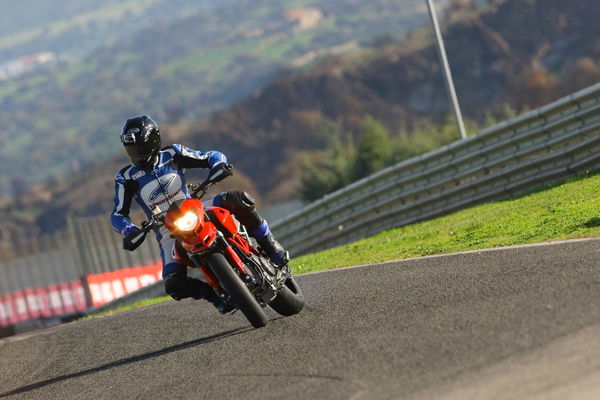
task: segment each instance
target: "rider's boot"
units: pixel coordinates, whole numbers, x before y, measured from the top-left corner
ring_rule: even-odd
[[[281,244],[276,239],[269,229],[267,222],[263,220],[259,228],[249,233],[256,239],[256,240],[261,248],[265,251],[273,263],[282,269],[289,261],[289,254]]]

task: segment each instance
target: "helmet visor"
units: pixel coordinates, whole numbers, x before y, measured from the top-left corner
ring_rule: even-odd
[[[151,143],[147,142],[143,143],[124,146],[127,153],[132,162],[138,167],[142,168],[146,168],[148,166],[153,155],[155,155],[155,151],[156,147]]]

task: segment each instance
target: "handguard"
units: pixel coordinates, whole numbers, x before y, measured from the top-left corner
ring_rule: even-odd
[[[215,170],[211,172],[207,180],[213,183],[216,183],[221,181],[234,173],[232,171],[233,167],[231,164],[223,163],[222,163],[217,166]]]

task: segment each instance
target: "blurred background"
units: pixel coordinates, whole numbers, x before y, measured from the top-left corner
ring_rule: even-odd
[[[236,186],[243,186],[259,198],[262,206],[300,199],[310,200],[384,166],[457,138],[424,0],[332,0],[280,2],[272,0],[215,0],[45,1],[24,0],[18,3],[1,0],[0,5],[0,147],[0,239],[5,243],[66,228],[66,216],[108,215],[112,206],[114,176],[126,163],[117,135],[126,117],[147,113],[156,118],[162,129],[165,143],[178,142],[203,150],[217,149],[227,154],[236,167]],[[469,133],[597,82],[600,77],[600,6],[593,0],[581,0],[567,6],[559,0],[515,0],[501,1],[437,0],[436,4],[459,99]]]
[[[0,169],[0,237],[3,262],[8,263],[30,252],[37,238],[54,237],[48,247],[56,250],[56,235],[78,234],[90,217],[107,218],[112,206],[114,176],[127,162],[117,136],[127,117],[150,113],[160,125],[164,143],[181,143],[200,150],[222,150],[236,167],[236,174],[218,189],[243,188],[256,196],[262,209],[287,211],[394,163],[431,150],[458,139],[424,0],[299,0],[92,0],[70,1],[0,0]],[[600,81],[600,6],[596,0],[581,0],[567,4],[559,0],[435,0],[457,92],[469,134]],[[80,274],[74,262],[69,279]],[[87,255],[73,255],[81,262]]]

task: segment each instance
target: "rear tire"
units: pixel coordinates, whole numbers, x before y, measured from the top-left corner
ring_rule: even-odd
[[[278,313],[284,316],[290,316],[298,313],[304,308],[304,299],[301,290],[291,275],[286,281],[285,286],[282,290],[269,305],[274,310]]]
[[[264,327],[268,323],[268,318],[264,311],[246,286],[223,255],[219,253],[211,254],[206,260],[212,272],[216,276],[223,288],[231,298],[235,304],[243,313],[251,324],[256,328]]]

